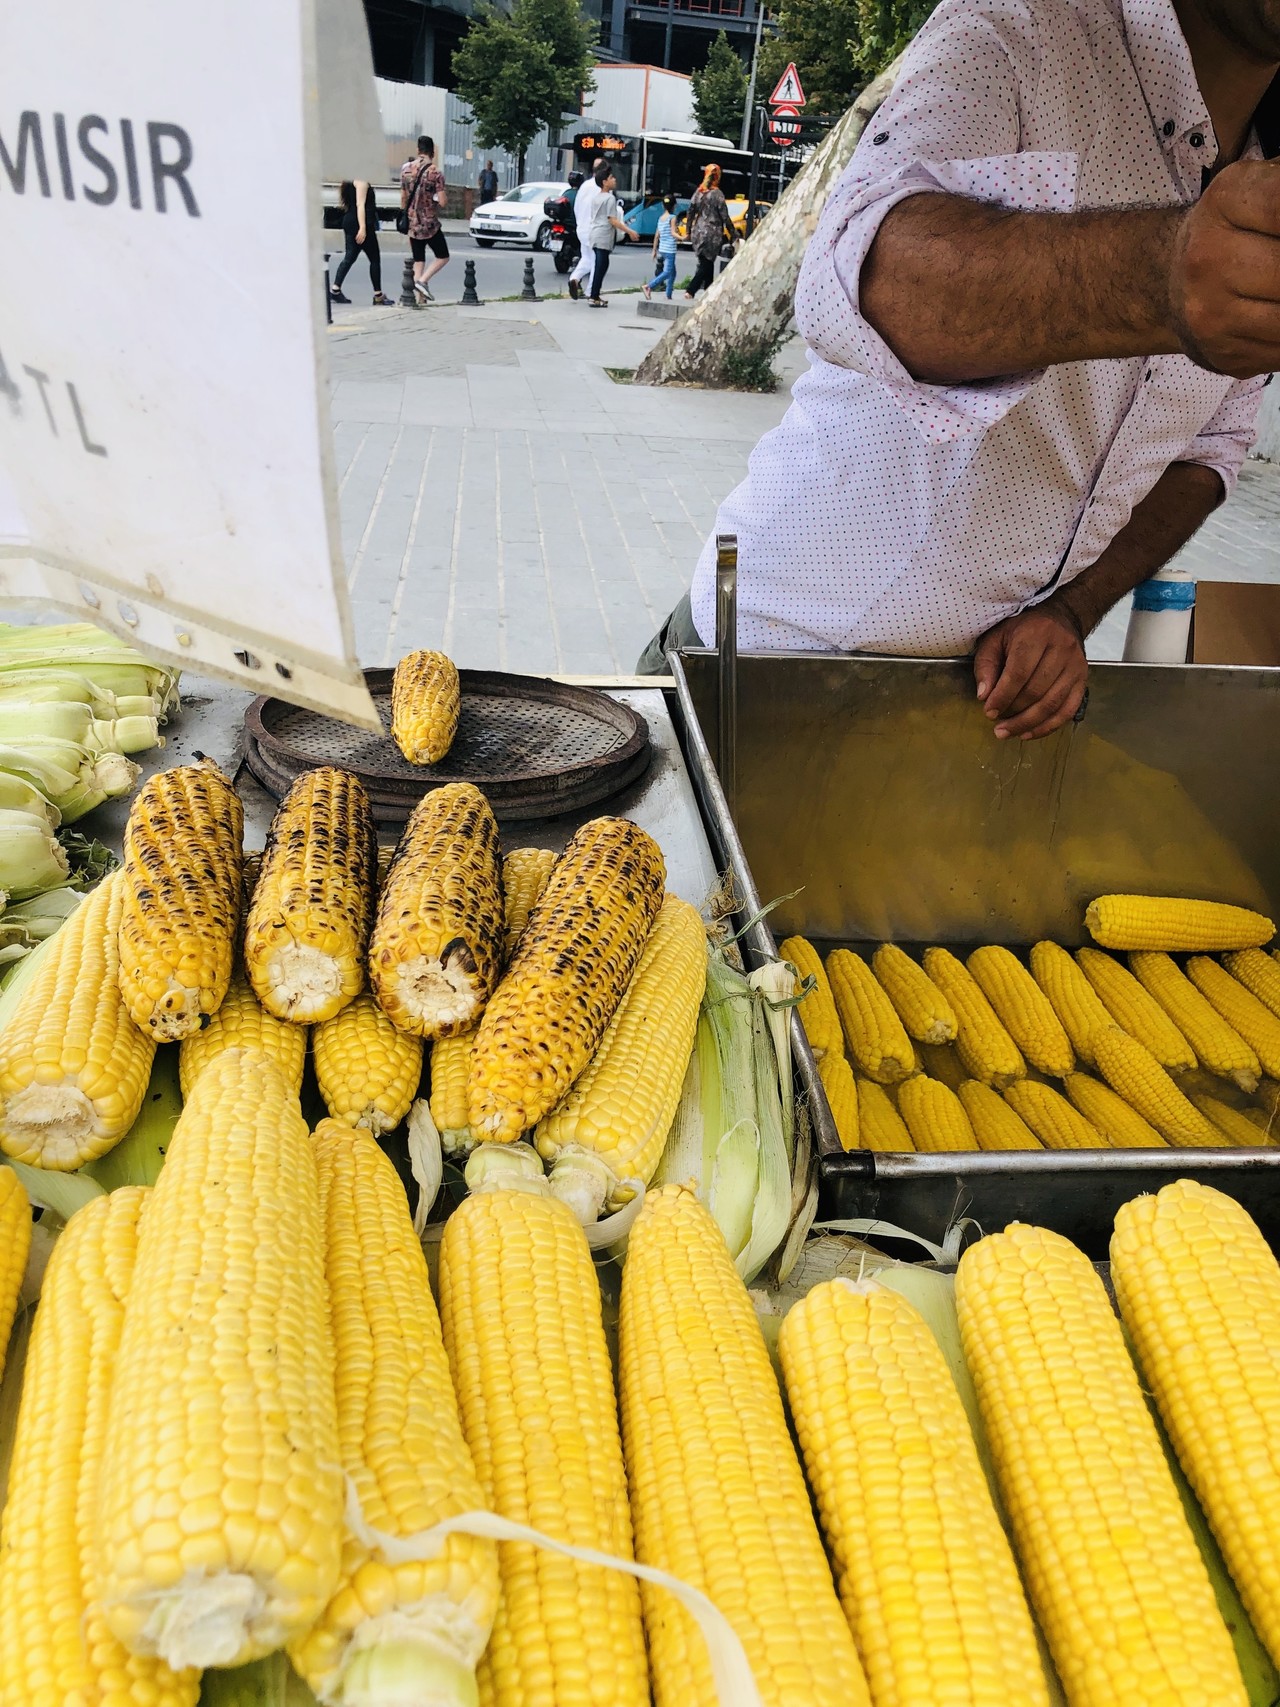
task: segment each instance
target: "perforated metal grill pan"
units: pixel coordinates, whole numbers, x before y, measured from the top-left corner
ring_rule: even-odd
[[[560,684],[547,679],[480,671],[461,670],[461,709],[458,729],[451,751],[438,766],[415,766],[406,762],[389,736],[391,669],[364,672],[385,731],[380,737],[275,698],[257,698],[246,713],[246,762],[250,771],[278,799],[305,770],[334,764],[360,777],[368,789],[377,819],[385,823],[403,822],[421,795],[445,783],[468,780],[484,790],[499,820],[511,821],[556,816],[604,801],[643,774],[651,758],[648,725],[638,712],[597,690]]]

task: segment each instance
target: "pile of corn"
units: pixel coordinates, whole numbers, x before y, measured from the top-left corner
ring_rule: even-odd
[[[1246,909],[1202,901],[1104,895],[1088,907],[1085,923],[1098,946],[1070,952],[1051,941],[1036,943],[1024,960],[1004,946],[979,947],[963,961],[943,947],[927,948],[918,962],[897,945],[881,945],[868,960],[842,947],[823,960],[804,938],[789,938],[780,951],[812,984],[799,1009],[844,1149],[898,1151],[1270,1146],[1280,1107],[1280,951],[1264,951],[1275,932],[1271,921]]]

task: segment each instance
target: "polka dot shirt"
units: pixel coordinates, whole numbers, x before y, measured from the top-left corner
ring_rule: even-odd
[[[1229,491],[1253,437],[1263,379],[1232,382],[1176,356],[1063,364],[1001,380],[944,386],[917,383],[859,312],[858,283],[861,264],[887,211],[909,194],[951,192],[1026,211],[1192,203],[1218,146],[1170,0],[944,0],[914,42],[892,95],[874,118],[831,196],[808,248],[797,291],[796,317],[810,354],[786,417],[753,451],[747,477],[721,505],[715,529],[739,537],[739,645],[755,649],[863,650],[938,656],[965,654],[983,632],[1093,564],[1167,466],[1180,459],[1214,467]],[[714,637],[714,538],[699,557],[692,597],[695,625],[708,644]]]

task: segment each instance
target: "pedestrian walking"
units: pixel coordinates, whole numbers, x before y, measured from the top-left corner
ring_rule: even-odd
[[[674,196],[664,198],[664,213],[660,216],[655,233],[653,253],[657,270],[654,277],[642,287],[646,300],[650,300],[654,289],[664,285],[666,300],[672,300],[675,281],[677,246],[675,231],[675,218],[676,200]]]
[[[594,257],[589,306],[606,307],[601,291],[618,234],[627,242],[636,236],[620,217],[620,207],[615,194],[616,177],[611,166],[603,165],[596,170],[595,180],[599,193],[593,204],[590,232],[591,247]]]
[[[481,206],[498,199],[499,189],[499,182],[493,159],[488,159],[479,176],[479,189]]]
[[[577,191],[573,205],[581,256],[569,275],[568,284],[570,298],[579,300],[583,294],[582,286],[590,281],[594,270],[594,260],[590,240],[592,213],[600,192],[595,176],[606,162],[598,157],[593,164],[593,173]]]
[[[435,162],[435,144],[431,137],[423,135],[418,137],[418,157],[405,164],[401,171],[401,228],[408,231],[413,258],[414,290],[421,302],[434,300],[428,283],[448,262],[451,254],[440,224],[439,210],[446,202],[445,177]],[[428,263],[426,257],[429,248],[434,259]]]
[[[393,306],[391,299],[384,295],[381,288],[381,267],[376,196],[371,183],[361,180],[341,182],[339,196],[345,242],[345,253],[336,273],[330,295],[334,302],[347,303],[351,300],[343,293],[342,284],[362,251],[367,258],[373,291],[373,304],[381,306]]]
[[[694,300],[699,291],[709,287],[714,278],[714,264],[726,239],[732,244],[737,237],[729,217],[727,203],[720,186],[721,167],[712,163],[705,168],[701,186],[692,196],[688,217],[688,234],[698,264],[685,296],[689,301]]]

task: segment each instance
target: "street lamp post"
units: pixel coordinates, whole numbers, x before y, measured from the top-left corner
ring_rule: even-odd
[[[765,7],[764,0],[756,0],[757,13],[756,28],[749,83],[744,109],[739,146],[741,151],[745,151],[749,145],[757,79],[758,58],[760,50]]]

